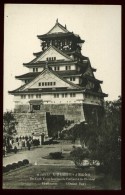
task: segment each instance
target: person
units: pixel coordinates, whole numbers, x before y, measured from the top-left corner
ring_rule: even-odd
[[[14,146],[14,151],[15,155],[17,152],[17,148],[18,147]]]
[[[5,157],[5,147],[3,147],[3,157]]]
[[[29,151],[30,149],[30,145],[31,147],[29,140],[27,140],[27,145]]]

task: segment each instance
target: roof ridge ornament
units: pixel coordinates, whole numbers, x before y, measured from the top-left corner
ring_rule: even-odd
[[[58,24],[58,17],[56,20],[56,24]]]

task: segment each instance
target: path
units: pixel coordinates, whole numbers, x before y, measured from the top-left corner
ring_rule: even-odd
[[[49,145],[44,145],[40,147],[36,148],[31,148],[31,150],[20,150],[18,153],[14,154],[10,154],[7,156],[3,158],[3,166],[7,166],[5,165],[15,163],[17,162],[26,159],[28,159],[30,163],[40,165],[50,164],[52,165],[56,164],[61,165],[66,165],[67,163],[67,166],[74,165],[74,163],[70,160],[66,160],[60,159],[62,160],[45,159],[44,157],[48,156],[50,152],[57,152],[61,151],[62,147],[61,144],[53,144]],[[72,144],[66,144],[63,148],[64,152],[70,152],[72,148]]]

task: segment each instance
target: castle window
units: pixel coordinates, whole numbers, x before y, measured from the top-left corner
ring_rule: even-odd
[[[75,81],[75,77],[71,77],[70,80],[71,81]]]
[[[41,83],[39,81],[38,86],[41,86]]]
[[[26,95],[21,95],[21,99],[26,99]]]
[[[71,93],[70,96],[71,97],[75,97],[77,95],[75,93]]]
[[[62,95],[63,99],[65,97],[67,97],[67,93],[63,94]]]
[[[59,98],[59,94],[54,94],[54,98]]]
[[[29,94],[28,97],[29,99],[33,99],[33,94]]]
[[[41,98],[41,94],[36,94],[36,98]]]
[[[56,85],[56,82],[42,82],[42,86],[49,86]],[[41,86],[41,82],[40,85],[39,84],[39,83],[37,84],[40,86]]]
[[[71,66],[66,66],[66,68],[65,66],[66,70],[71,70]]]
[[[61,68],[59,66],[55,66],[54,69],[56,71],[57,71]]]
[[[56,57],[47,57],[46,60],[49,61],[55,61],[56,59]]]
[[[38,68],[33,68],[33,72],[38,72]]]

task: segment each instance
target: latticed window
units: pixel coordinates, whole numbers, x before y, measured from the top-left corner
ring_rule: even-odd
[[[54,98],[59,98],[59,94],[54,94]]]
[[[36,94],[36,98],[41,98],[41,94]]]
[[[70,96],[71,97],[75,97],[77,95],[75,93],[71,93]]]
[[[54,69],[56,71],[60,70],[60,67],[59,66],[55,66]]]
[[[70,80],[71,81],[75,81],[75,77],[71,77]]]
[[[26,99],[26,95],[21,95],[21,99]]]
[[[66,93],[64,94],[62,94],[63,99],[65,97],[66,98],[68,94]]]
[[[66,68],[65,66],[66,70],[71,70],[71,66],[66,66]]]

